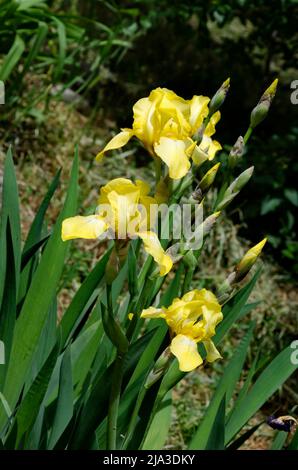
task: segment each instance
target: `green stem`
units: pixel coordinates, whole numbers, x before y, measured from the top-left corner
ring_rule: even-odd
[[[111,392],[108,411],[108,423],[107,446],[107,450],[117,450],[117,425],[118,413],[120,398],[123,375],[123,365],[125,354],[120,354],[118,350],[113,370]]]
[[[156,184],[158,184],[161,178],[161,161],[159,157],[154,157],[155,171],[155,176]]]
[[[245,144],[247,143],[253,131],[253,128],[251,127],[249,127],[246,132],[243,139]]]
[[[190,290],[190,288],[194,273],[195,269],[196,268],[192,268],[188,267],[186,270],[183,283],[182,290],[182,295],[183,295]]]

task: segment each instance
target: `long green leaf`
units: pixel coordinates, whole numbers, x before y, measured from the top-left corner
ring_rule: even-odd
[[[7,250],[6,244],[7,232],[7,222],[9,217],[9,219],[13,253],[15,266],[14,270],[16,278],[15,281],[17,291],[18,290],[21,253],[21,244],[20,223],[18,194],[18,190],[11,149],[9,149],[6,156],[4,168],[2,199],[1,224],[0,233],[0,250],[1,254],[0,261],[0,303],[1,303],[3,292],[6,273],[6,268],[7,258],[6,254]]]
[[[99,285],[105,273],[105,267],[110,256],[112,247],[110,247],[105,253],[81,285],[71,302],[64,315],[61,322],[61,342],[63,345],[67,343],[68,338],[70,337],[72,332],[80,321],[82,313],[86,305],[94,291]]]
[[[32,384],[29,390],[22,401],[15,418],[15,424],[17,428],[16,447],[17,449],[23,435],[29,433],[39,412],[39,408],[45,395],[47,388],[57,357],[57,348],[54,348],[50,355]],[[13,435],[13,427],[11,432]]]
[[[210,404],[204,414],[204,417],[192,439],[189,448],[200,450],[205,449],[208,442],[209,437],[212,432],[213,424],[216,418],[217,413],[224,395],[226,396],[226,403],[228,404],[231,398],[242,370],[246,358],[247,352],[253,333],[253,326],[252,324],[249,330],[241,341],[230,362],[226,368],[224,373],[218,384],[213,396]]]
[[[56,410],[53,422],[51,433],[48,444],[47,448],[52,449],[55,445],[64,431],[72,417],[73,413],[73,391],[72,374],[71,357],[70,348],[67,348],[64,354],[60,370],[59,390]]]
[[[226,443],[230,442],[233,438],[247,422],[262,406],[278,389],[297,368],[297,365],[293,364],[291,360],[292,348],[289,346],[276,356],[272,361],[265,369],[259,377],[256,382],[247,395],[245,399],[242,399],[238,407],[236,401],[234,409],[227,423],[226,430]]]
[[[277,432],[271,446],[271,449],[269,450],[281,450],[283,447],[286,441],[287,437],[287,433],[283,431],[277,431]]]
[[[3,390],[4,381],[11,350],[13,335],[16,319],[16,283],[15,268],[13,246],[10,227],[10,221],[8,218],[7,225],[7,263],[3,301],[0,310],[0,339],[4,346],[5,359],[4,364],[0,363],[0,391]]]
[[[164,446],[167,439],[172,417],[172,401],[171,396],[172,392],[170,390],[161,404],[161,406],[154,418],[148,432],[144,443],[141,450],[163,450]]]
[[[38,345],[40,337],[51,303],[56,292],[64,265],[67,248],[67,244],[61,240],[61,226],[62,222],[65,218],[74,214],[76,209],[77,194],[78,188],[78,155],[76,149],[71,175],[70,183],[64,207],[57,221],[52,235],[45,249],[38,267],[36,271],[19,317],[16,324],[10,361],[8,368],[4,390],[4,395],[8,397],[11,408],[14,409],[16,403],[26,379],[32,360],[35,351]],[[0,415],[0,427],[3,426],[4,417],[3,412]]]
[[[226,396],[225,393],[219,405],[208,439],[206,446],[206,450],[224,450],[225,434],[225,422]]]
[[[0,71],[0,79],[4,82],[7,80],[17,65],[22,56],[23,53],[25,49],[25,45],[23,40],[22,39],[19,35],[16,35],[14,42],[5,58],[1,68]]]

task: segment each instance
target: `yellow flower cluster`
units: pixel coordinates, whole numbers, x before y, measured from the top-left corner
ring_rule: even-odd
[[[142,239],[145,249],[154,259],[159,265],[161,275],[163,276],[169,272],[173,264],[172,259],[165,253],[155,232],[148,230],[150,226],[150,205],[156,205],[156,200],[148,195],[150,188],[147,184],[139,180],[134,183],[127,179],[122,178],[118,178],[111,181],[101,188],[98,203],[97,214],[86,216],[77,216],[69,218],[63,221],[62,228],[62,238],[64,241],[76,238],[91,239],[96,239],[103,235],[110,228],[113,230],[115,237],[122,238],[126,236],[130,238],[138,237]],[[140,207],[147,209],[145,214],[139,210]]]
[[[170,179],[179,179],[185,176],[191,167],[191,159],[196,166],[208,159],[212,160],[222,145],[212,139],[216,124],[220,118],[219,111],[215,112],[208,121],[208,97],[196,96],[189,100],[184,100],[168,89],[156,88],[148,97],[140,99],[133,107],[134,119],[132,129],[124,129],[111,140],[97,156],[97,160],[101,160],[105,152],[123,147],[132,136],[137,136],[152,157],[166,163]],[[76,216],[64,220],[62,226],[62,237],[64,241],[76,238],[97,239],[111,233],[115,239],[140,237],[143,241],[145,250],[151,255],[159,266],[160,275],[164,276],[171,270],[173,263],[171,257],[164,251],[156,234],[151,228],[154,221],[150,208],[164,200],[161,190],[164,181],[160,180],[154,197],[150,196],[150,187],[142,181],[133,182],[124,178],[116,178],[101,188],[96,213],[88,216]],[[222,319],[221,307],[213,293],[205,289],[188,292],[180,299],[176,298],[168,308],[148,308],[141,313],[141,318],[164,318],[169,327],[172,339],[170,350],[177,357],[181,371],[190,371],[202,364],[203,360],[198,351],[197,344],[202,343],[205,348],[207,361],[212,362],[221,357],[211,339],[215,333],[215,327]],[[146,209],[145,214],[139,209],[140,205]]]
[[[152,156],[160,159],[167,165],[170,178],[179,179],[186,175],[191,166],[190,159],[198,165],[208,159],[212,160],[218,150],[222,148],[220,144],[211,138],[215,131],[215,126],[221,117],[219,111],[213,114],[202,135],[198,144],[192,138],[199,130],[208,114],[208,105],[210,98],[203,96],[194,96],[189,100],[185,100],[166,88],[157,88],[151,92],[149,96],[141,99],[134,105],[133,110],[134,119],[132,129],[125,128],[113,138],[97,156],[97,160],[101,160],[105,152],[123,147],[133,136],[137,137]]]
[[[177,357],[180,370],[185,372],[190,371],[201,365],[203,361],[196,344],[202,342],[206,351],[206,358],[208,362],[212,362],[221,357],[219,353],[211,339],[215,334],[215,327],[223,318],[221,307],[213,293],[205,289],[200,290],[193,290],[185,294],[181,299],[176,298],[168,308],[160,308],[150,307],[142,311],[141,318],[163,318],[168,324],[172,338],[170,349],[173,355]]]

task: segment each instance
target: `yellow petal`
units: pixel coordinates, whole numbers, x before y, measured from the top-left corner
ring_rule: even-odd
[[[221,117],[221,115],[220,111],[218,111],[214,113],[210,119],[210,120],[204,132],[204,135],[208,136],[206,137],[211,137],[215,132],[216,131],[215,128],[216,124],[217,124]]]
[[[186,152],[188,147],[186,143],[182,140],[171,139],[166,137],[161,137],[159,143],[154,145],[154,149],[157,155],[165,162],[169,169],[169,176],[173,179],[179,179],[186,175],[190,168],[190,164],[189,159]]]
[[[112,208],[114,224],[113,229],[116,232],[119,239],[125,239],[129,235],[131,226],[132,227],[136,225],[133,221],[130,226],[130,221],[135,217],[139,218],[139,213],[137,210],[137,205],[134,199],[134,195],[129,193],[126,195],[119,194],[115,191],[111,191],[108,195],[108,199],[110,204]]]
[[[164,318],[165,316],[164,312],[162,308],[149,307],[149,308],[143,310],[140,316],[142,317],[140,318]]]
[[[158,137],[160,129],[158,112],[157,114],[156,109],[158,102],[163,98],[158,93],[154,95],[151,93],[149,97],[143,98],[137,101],[133,107],[133,114],[134,118],[133,127],[134,134],[142,141],[149,151],[152,150],[153,143]]]
[[[213,362],[218,359],[222,358],[221,354],[219,352],[212,341],[210,340],[206,340],[208,341],[203,341],[204,346],[207,354],[206,358],[209,363]]]
[[[166,254],[161,245],[156,233],[148,231],[149,232],[141,232],[137,234],[143,241],[145,250],[151,255],[159,266],[160,270],[160,275],[163,276],[167,274],[171,269],[173,265],[172,259]]]
[[[210,98],[203,96],[196,96],[196,95],[190,100],[189,101],[190,110],[189,117],[189,122],[192,128],[192,135],[196,132],[203,122],[204,118],[208,115],[208,104],[210,100]]]
[[[202,147],[197,145],[196,145],[191,156],[192,159],[195,164],[199,166],[203,164],[207,159],[208,161],[208,155],[207,151],[204,151]]]
[[[212,161],[215,156],[215,155],[218,151],[222,149],[222,148],[221,144],[217,141],[216,140],[212,140],[209,147],[208,152],[208,159]]]
[[[131,202],[137,204],[139,200],[140,192],[140,188],[134,184],[131,180],[124,178],[115,178],[108,183],[100,189],[100,195],[98,201],[99,204],[110,204],[109,197],[109,193],[115,192],[119,195],[123,196],[128,197]]]
[[[192,371],[200,365],[201,365],[203,361],[198,351],[196,342],[191,338],[184,335],[180,334],[173,338],[171,344],[170,349],[173,355],[177,357],[179,364],[179,369],[184,372]]]
[[[217,151],[221,149],[222,147],[220,143],[212,139],[204,134],[203,138],[199,146],[199,150],[205,154],[209,160],[213,160],[214,157]]]
[[[136,179],[135,184],[137,188],[139,188],[141,197],[142,196],[147,196],[149,194],[150,190],[150,185],[147,183],[141,180]]]
[[[108,227],[104,219],[99,216],[95,215],[92,215],[84,217],[82,216],[77,216],[69,218],[64,220],[62,224],[62,240],[64,241],[77,238],[90,239],[96,239],[106,231]]]
[[[130,139],[134,134],[133,130],[131,129],[123,129],[123,130],[112,138],[104,148],[102,151],[97,154],[96,159],[97,161],[101,161],[104,155],[107,151],[114,150],[123,147]]]
[[[219,304],[208,304],[206,301],[206,305],[203,306],[202,309],[203,318],[205,322],[205,338],[208,339],[215,335],[215,329],[218,323],[222,322],[223,316]]]

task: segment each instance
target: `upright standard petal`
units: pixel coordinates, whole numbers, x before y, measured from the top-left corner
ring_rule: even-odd
[[[184,372],[188,372],[193,370],[203,363],[203,361],[199,353],[198,354],[197,343],[192,338],[181,334],[174,337],[171,343],[170,349],[173,355],[177,357],[179,364],[179,369]]]
[[[97,154],[96,159],[97,161],[101,161],[104,155],[107,151],[114,150],[122,147],[125,146],[134,134],[133,130],[131,129],[122,129],[121,132],[114,136],[108,143],[104,148],[102,151]]]
[[[190,168],[190,164],[187,152],[188,148],[187,143],[182,140],[178,140],[165,137],[161,137],[158,143],[154,144],[154,149],[157,155],[165,162],[169,169],[169,174],[170,178],[175,179],[179,179],[186,175]]]
[[[65,219],[62,224],[62,240],[65,241],[72,239],[80,238],[87,239],[96,239],[106,231],[108,227],[104,219],[99,216],[95,215],[92,215],[84,217],[82,216],[77,216]]]
[[[190,100],[189,101],[189,122],[191,126],[192,130],[192,134],[191,135],[195,134],[199,127],[202,125],[203,121],[208,114],[208,104],[210,100],[210,98],[203,96],[196,96],[196,95]]]
[[[140,232],[137,234],[142,240],[144,244],[144,247],[147,253],[151,255],[159,266],[160,270],[160,275],[163,276],[167,274],[171,269],[173,265],[172,259],[166,254],[161,245],[156,233],[148,231],[149,232]]]
[[[158,90],[154,90],[156,93],[151,92],[150,97],[143,98],[137,101],[133,107],[133,117],[134,115],[133,129],[134,133],[138,139],[140,139],[148,150],[152,152],[153,144],[155,140],[157,140],[160,130],[160,122],[158,113],[156,111],[156,107],[162,98],[162,96],[156,92]]]

